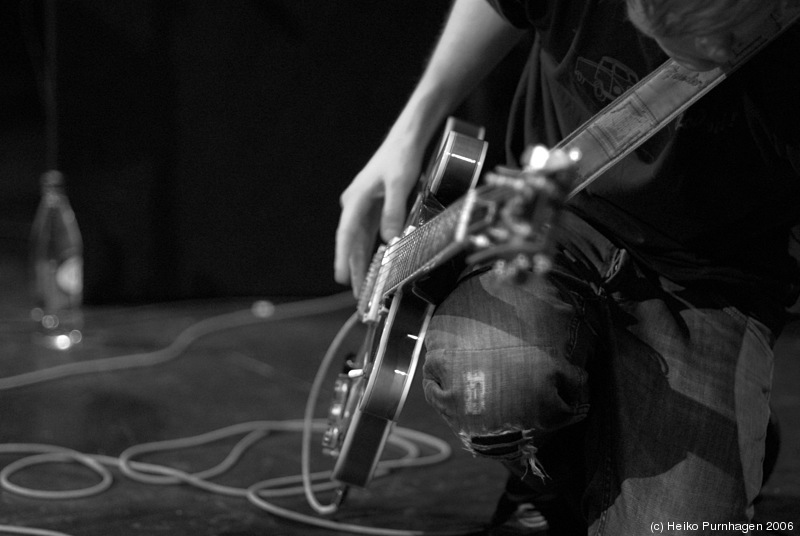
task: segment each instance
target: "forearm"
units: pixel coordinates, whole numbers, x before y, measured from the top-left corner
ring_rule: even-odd
[[[514,27],[500,17],[485,0],[455,0],[448,20],[421,79],[395,124],[392,133],[405,139],[413,139],[423,146],[429,142],[443,119],[453,111],[512,48],[524,32]]]
[[[455,0],[450,16],[422,77],[386,138],[366,165],[341,195],[342,212],[337,230],[335,268],[335,278],[341,283],[350,282],[356,291],[360,289],[375,241],[375,233],[379,230],[383,240],[388,241],[402,233],[406,216],[408,195],[419,176],[424,151],[443,121],[510,50],[523,33],[506,22],[483,0]]]

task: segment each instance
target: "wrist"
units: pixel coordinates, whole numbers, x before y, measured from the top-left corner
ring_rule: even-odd
[[[408,152],[424,152],[427,147],[439,131],[442,123],[450,112],[450,107],[446,101],[447,99],[440,96],[429,94],[422,94],[418,92],[408,103],[393,125],[388,136]]]

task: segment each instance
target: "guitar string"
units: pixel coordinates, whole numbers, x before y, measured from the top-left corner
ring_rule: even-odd
[[[394,261],[396,256],[402,256],[402,261],[399,265],[392,263],[393,271],[392,286],[399,284],[417,272],[449,243],[453,240],[454,232],[463,208],[463,203],[458,203],[452,210],[442,214],[442,216],[419,228],[410,234],[408,240],[404,240],[401,245],[392,251],[390,260]],[[428,245],[424,248],[415,246],[421,243]],[[414,248],[410,256],[408,250]]]
[[[461,214],[461,210],[463,207],[463,198],[455,202],[446,210],[402,238],[388,249],[386,256],[390,261],[395,261],[396,257],[401,256],[408,257],[406,251],[421,242],[429,242],[432,237],[437,238],[442,236],[442,231],[448,231],[454,228]],[[418,248],[414,251],[417,255],[425,252]],[[414,262],[418,267],[421,262]],[[413,260],[419,261],[419,256]],[[408,276],[411,273],[406,272]]]
[[[441,249],[442,236],[451,236],[450,230],[454,227],[453,222],[457,221],[458,211],[454,210],[446,215],[419,228],[411,233],[403,240],[397,243],[397,247],[393,248],[387,258],[391,262],[389,266],[391,284],[388,286],[393,287],[409,277],[423,266],[432,256],[426,253],[430,251],[437,252]],[[420,244],[428,246],[420,248]],[[399,257],[400,263],[395,262]]]
[[[441,252],[448,243],[453,241],[456,228],[463,212],[465,198],[462,196],[445,210],[421,226],[401,238],[395,243],[388,246],[384,256],[385,262],[389,265],[383,280],[390,282],[383,290],[387,292],[410,277],[432,259],[435,254]],[[490,202],[496,202],[509,198],[510,188],[499,186],[484,186],[477,189],[479,199]],[[435,242],[426,249],[416,247],[420,243]],[[433,251],[428,256],[421,257],[426,251]],[[412,249],[413,258],[409,255],[408,250]]]

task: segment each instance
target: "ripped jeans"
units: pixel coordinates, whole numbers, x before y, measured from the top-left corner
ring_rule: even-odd
[[[765,326],[705,289],[687,288],[640,269],[628,256],[581,220],[569,214],[553,271],[546,279],[532,279],[522,285],[500,282],[491,270],[468,275],[439,306],[427,331],[423,386],[426,397],[473,454],[499,460],[521,478],[568,498],[592,535],[618,536],[651,533],[651,523],[662,523],[662,534],[741,534],[732,525],[727,533],[720,524],[751,520],[754,500],[761,486],[765,433],[769,416],[774,336]]]

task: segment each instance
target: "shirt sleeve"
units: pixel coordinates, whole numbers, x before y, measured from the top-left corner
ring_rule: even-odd
[[[530,2],[523,0],[486,0],[502,17],[513,25],[519,28],[531,28],[531,21],[529,7]]]

